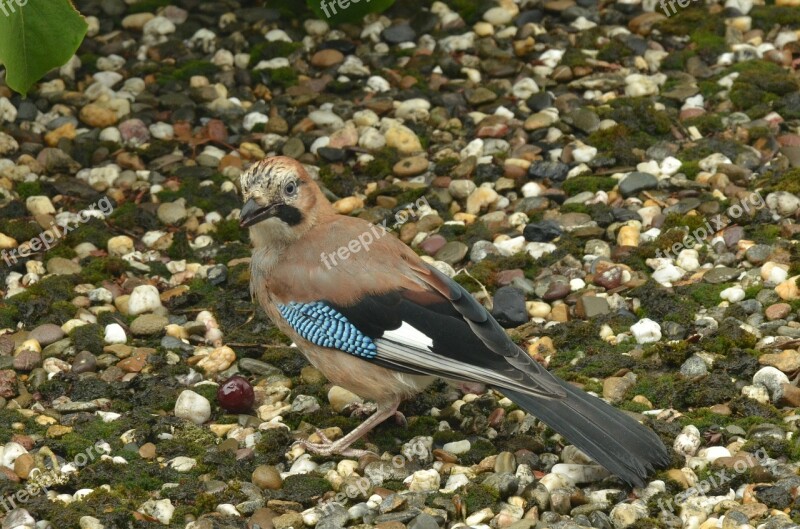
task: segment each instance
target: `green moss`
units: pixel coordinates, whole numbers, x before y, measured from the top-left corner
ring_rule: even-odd
[[[465,435],[461,432],[452,430],[445,430],[441,431],[436,431],[433,435],[433,439],[434,445],[439,446],[452,442],[456,442],[465,439]]]
[[[83,265],[80,275],[84,282],[94,284],[98,284],[104,280],[115,278],[128,271],[129,267],[126,261],[118,257],[111,256],[109,257],[89,257]]]
[[[574,213],[591,214],[588,206],[584,204],[575,203],[571,203],[562,205],[559,211],[563,214],[570,213]]]
[[[687,62],[692,57],[696,56],[698,54],[694,49],[686,48],[684,49],[671,52],[661,63],[662,69],[666,71],[672,70],[677,71],[685,71]]]
[[[84,242],[89,242],[95,245],[96,247],[105,249],[107,246],[107,242],[113,235],[104,221],[97,218],[93,218],[85,223],[79,224],[77,228],[71,231],[64,239],[64,243],[72,247]]]
[[[649,279],[647,283],[630,291],[629,295],[640,300],[643,315],[656,321],[670,321],[689,326],[693,321],[695,312],[698,307],[696,300],[683,291],[668,289]]]
[[[745,227],[745,236],[757,243],[771,245],[775,243],[780,236],[781,230],[779,226],[774,224],[751,224]]]
[[[284,428],[271,428],[261,432],[261,438],[255,445],[254,450],[257,460],[262,464],[276,465],[284,460],[284,455],[294,441],[290,432]]]
[[[800,24],[800,11],[796,7],[768,5],[769,6],[754,6],[749,15],[752,17],[754,29],[760,29],[766,31],[771,31],[774,26],[788,26],[796,29]]]
[[[103,329],[100,325],[94,324],[87,324],[74,328],[69,335],[76,348],[77,351],[81,351],[86,350],[96,355],[102,354],[104,345],[104,334]]]
[[[717,306],[722,300],[719,294],[724,290],[732,286],[730,283],[714,284],[702,282],[684,288],[691,298],[701,305],[707,308]]]
[[[261,60],[269,60],[281,57],[287,57],[293,53],[303,48],[303,44],[299,42],[271,41],[266,41],[255,45],[250,51],[250,59],[249,66],[253,69]]]
[[[476,281],[487,288],[491,292],[497,288],[496,277],[497,273],[504,270],[522,269],[525,277],[532,278],[537,274],[541,266],[547,265],[538,264],[528,253],[521,252],[513,257],[503,257],[491,255],[482,261],[468,268],[469,273],[472,277],[462,273],[455,276],[454,280],[472,292],[478,288]]]
[[[687,380],[676,375],[640,376],[638,382],[628,393],[632,395],[642,394],[657,408],[666,407],[673,407],[679,410],[696,407],[706,407],[726,401],[738,395],[738,391],[728,375],[723,373],[714,372],[699,380]]]
[[[269,72],[267,75],[268,79],[267,84],[283,88],[287,88],[296,85],[299,79],[298,75],[294,69],[290,67],[281,67],[268,70],[261,70],[261,72]]]
[[[683,163],[680,169],[681,172],[686,175],[687,179],[694,180],[701,170],[700,166],[698,161],[688,161]]]
[[[566,180],[563,184],[562,188],[567,195],[573,196],[585,191],[589,191],[594,193],[601,190],[605,191],[609,191],[615,187],[617,183],[615,179],[608,177],[578,176]]]
[[[127,202],[119,205],[109,216],[109,222],[114,226],[127,231],[149,230],[157,227],[159,222],[156,216],[150,213],[145,209],[138,206],[132,202]]]
[[[636,128],[630,128],[621,124],[612,127],[598,130],[590,134],[586,142],[590,145],[596,147],[603,155],[611,157],[620,165],[634,166],[642,160],[633,150],[644,150],[658,141]]]
[[[587,59],[587,55],[585,54],[579,49],[569,46],[562,57],[560,64],[571,67],[582,67],[588,65]]]
[[[191,259],[194,255],[194,251],[189,244],[189,240],[185,231],[180,231],[174,232],[172,244],[170,246],[166,251],[167,255],[173,260]]]
[[[1,232],[11,237],[20,243],[30,240],[38,236],[42,229],[34,222],[21,219],[0,219],[0,232]]]
[[[790,73],[781,67],[771,62],[760,60],[754,60],[737,64],[732,69],[740,74],[735,80],[730,92],[730,99],[736,109],[744,111],[751,117],[760,117],[769,112],[773,105],[784,96],[800,90],[800,82]]]
[[[23,322],[26,326],[30,327],[40,323],[57,322],[51,311],[55,302],[70,300],[75,296],[74,288],[77,283],[77,277],[68,274],[48,277],[28,287],[25,291],[5,300],[4,304],[0,306],[0,321],[7,324],[9,320],[14,319],[12,326],[18,321]],[[74,306],[71,311],[74,315]],[[1,310],[6,307],[6,311]]]
[[[783,191],[795,194],[800,194],[800,167],[784,171],[777,170],[773,171],[769,171],[761,178],[756,183],[757,187],[762,189],[762,193],[765,194],[776,191]]]
[[[685,232],[687,227],[689,232],[692,232],[706,225],[706,220],[703,216],[697,215],[684,215],[677,213],[671,213],[666,218],[662,227],[662,231],[667,231],[673,228],[684,228]]]
[[[189,60],[181,65],[171,72],[158,76],[157,82],[162,85],[172,82],[184,82],[195,76],[202,76],[210,78],[220,69],[216,65],[206,60]]]
[[[282,495],[285,500],[298,502],[307,507],[313,506],[319,498],[325,493],[332,490],[329,482],[322,477],[306,474],[296,474],[287,477],[283,482]]]
[[[249,231],[241,228],[238,220],[234,219],[220,220],[216,225],[216,230],[213,237],[222,242],[236,241],[243,242],[249,240]]]
[[[354,177],[352,169],[349,166],[340,164],[330,164],[321,167],[319,176],[322,183],[325,187],[337,196],[349,196],[354,194],[361,186],[358,180]]]
[[[118,438],[121,433],[120,429],[120,425],[117,421],[109,422],[104,422],[102,419],[98,418],[81,423],[79,428],[75,431],[69,433],[55,440],[48,441],[48,445],[58,454],[66,454],[67,460],[72,460],[79,454],[83,453],[98,458],[101,452],[91,448],[96,442],[105,441],[111,443],[118,442]]]
[[[497,450],[492,442],[484,439],[477,439],[471,443],[470,451],[460,456],[460,461],[464,464],[468,465],[477,464],[486,457],[497,453]]]
[[[261,360],[280,369],[286,375],[292,377],[298,376],[303,367],[307,366],[308,364],[303,355],[299,353],[296,348],[288,347],[271,347],[262,355]]]
[[[479,484],[471,483],[465,487],[462,499],[466,506],[468,512],[475,512],[484,508],[493,506],[499,499],[497,492],[490,488]]]
[[[35,196],[42,195],[42,188],[41,183],[37,181],[31,182],[21,182],[17,184],[14,189],[22,201],[31,196]]]
[[[721,116],[716,113],[709,113],[684,121],[684,126],[689,127],[694,126],[704,135],[714,134],[724,129]]]
[[[729,319],[725,319],[720,325],[716,333],[712,335],[704,337],[699,344],[703,349],[711,353],[726,355],[735,350],[748,349],[754,348],[757,341],[756,336],[747,332],[741,328],[740,324],[737,320]]]
[[[612,63],[619,63],[625,58],[630,57],[634,55],[633,50],[620,40],[615,38],[610,40],[610,42],[600,49],[596,59]]]
[[[182,421],[174,426],[173,434],[172,438],[159,441],[158,447],[159,454],[169,458],[180,456],[186,456],[196,458],[203,456],[209,448],[216,446],[217,442],[217,438],[211,431],[207,429],[187,421]],[[204,386],[192,388],[195,392],[199,392]],[[217,399],[213,395],[210,400],[213,402]],[[213,388],[216,392],[216,386],[208,386]],[[204,397],[208,398],[207,393]]]

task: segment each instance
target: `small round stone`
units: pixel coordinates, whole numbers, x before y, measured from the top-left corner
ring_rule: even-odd
[[[279,471],[274,466],[268,465],[260,465],[252,472],[252,483],[261,489],[276,490],[280,489],[282,486],[282,479]]]

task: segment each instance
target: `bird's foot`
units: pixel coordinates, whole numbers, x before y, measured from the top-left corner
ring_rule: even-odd
[[[359,458],[365,455],[375,455],[370,451],[350,448],[346,446],[342,446],[340,442],[330,440],[320,429],[316,429],[316,433],[322,442],[316,443],[307,440],[298,440],[295,444],[302,446],[308,452],[325,457],[333,455],[340,455],[346,457]]]
[[[347,409],[350,413],[350,417],[359,418],[366,418],[374,414],[378,407],[373,403],[356,403],[349,406]],[[399,411],[394,411],[394,418],[397,425],[405,427],[408,423],[403,413]]]

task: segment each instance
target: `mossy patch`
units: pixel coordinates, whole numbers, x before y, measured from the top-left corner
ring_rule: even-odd
[[[598,191],[609,191],[615,187],[617,183],[615,179],[608,177],[580,176],[567,179],[563,184],[562,188],[567,195],[572,196],[582,192],[587,191],[594,193]]]
[[[800,90],[800,81],[789,72],[776,64],[761,60],[754,60],[737,64],[731,69],[739,73],[730,91],[730,99],[736,109],[747,113],[750,117],[755,118],[762,116],[771,110],[772,106],[784,96]]]

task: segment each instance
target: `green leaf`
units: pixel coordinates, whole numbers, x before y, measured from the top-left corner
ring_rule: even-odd
[[[6,68],[6,81],[9,87],[25,96],[31,86],[50,70],[66,63],[79,47],[88,29],[87,23],[68,0],[0,0],[0,61]]]
[[[361,22],[365,16],[371,13],[379,13],[384,11],[393,5],[395,0],[307,0],[308,7],[321,19],[332,25],[348,22],[354,23]]]

